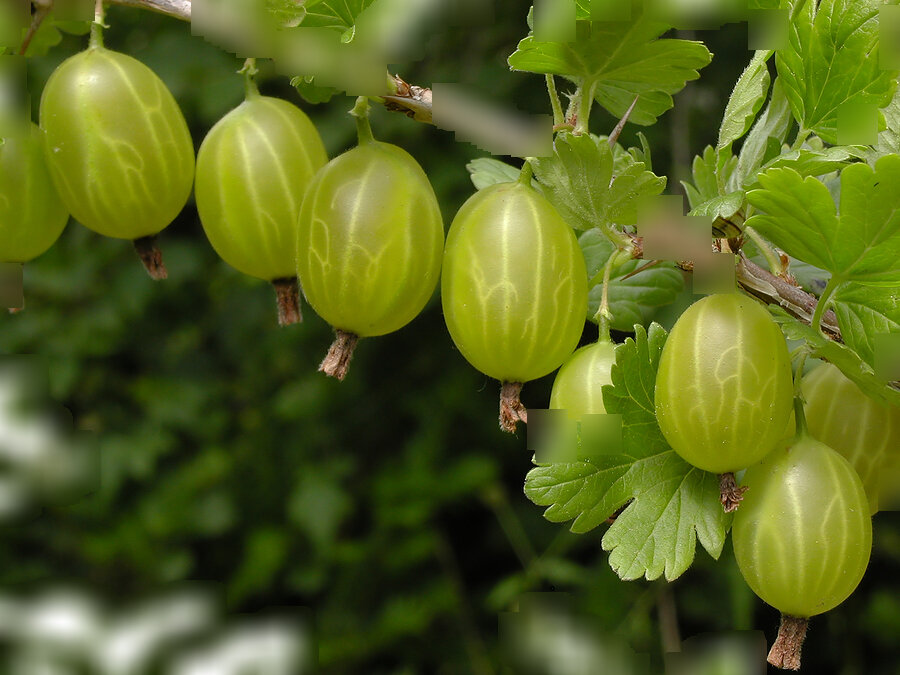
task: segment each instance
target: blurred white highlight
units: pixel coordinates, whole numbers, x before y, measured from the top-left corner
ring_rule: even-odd
[[[111,611],[84,591],[68,588],[52,588],[29,600],[0,595],[0,639],[8,645],[6,662],[0,663],[0,672],[16,675],[75,675],[84,671],[101,675],[141,675],[158,672],[174,675],[306,675],[314,661],[314,646],[306,624],[293,618],[275,617],[245,618],[237,625],[222,627],[217,624],[215,605],[210,595],[196,590],[183,590],[119,611]]]

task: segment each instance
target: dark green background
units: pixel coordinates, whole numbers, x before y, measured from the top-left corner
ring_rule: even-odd
[[[676,582],[619,582],[600,548],[601,530],[577,536],[546,520],[521,492],[530,461],[524,438],[502,434],[497,427],[497,384],[473,370],[455,350],[443,325],[437,296],[422,315],[396,334],[361,341],[346,381],[333,382],[315,370],[331,339],[330,328],[306,306],[303,325],[278,328],[271,287],[241,275],[216,258],[205,239],[192,201],[160,238],[170,275],[166,282],[151,282],[127,242],[101,238],[72,221],[57,246],[25,269],[26,311],[0,317],[0,354],[40,354],[49,368],[52,397],[72,411],[76,428],[91,431],[100,460],[98,488],[70,506],[48,506],[38,518],[4,525],[0,561],[0,583],[5,592],[24,596],[55,581],[79,582],[112,607],[147,599],[188,582],[206,582],[221,601],[223,618],[305,607],[314,619],[322,673],[518,673],[501,665],[497,614],[513,609],[520,591],[563,591],[594,636],[613,636],[649,658],[649,672],[662,672],[664,639],[660,618],[676,616],[681,636],[757,628],[773,640],[778,614],[753,597],[734,566],[730,542],[718,563],[701,550],[692,568]],[[900,521],[893,512],[875,518],[875,547],[869,571],[858,591],[839,608],[812,621],[803,670],[812,673],[898,673]],[[108,12],[106,44],[143,60],[162,77],[184,109],[197,147],[210,126],[242,98],[241,61],[191,33],[189,24],[138,10],[115,7]],[[503,1],[487,24],[431,28],[422,36],[423,60],[394,68],[411,83],[462,82],[497,104],[548,113],[543,77],[509,72],[505,60],[526,31],[524,3]],[[748,58],[744,25],[697,33],[716,58],[655,128],[648,129],[656,173],[669,175],[669,192],[678,192],[692,156],[713,142],[730,88]],[[436,189],[447,222],[473,189],[464,165],[484,152],[444,132],[377,108],[371,121],[377,137],[403,146],[421,162]],[[350,147],[355,135],[348,96],[317,106],[307,105],[262,63],[261,89],[300,104],[318,126],[331,157]],[[84,38],[68,36],[46,56],[30,59],[28,73],[35,112],[43,83],[57,63],[85,46]],[[526,406],[545,407],[552,377],[528,384],[523,395]],[[597,109],[590,128],[606,134],[616,122]],[[634,127],[622,139],[634,143]]]

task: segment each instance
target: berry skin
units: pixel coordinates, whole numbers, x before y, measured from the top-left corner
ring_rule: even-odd
[[[369,139],[330,161],[313,178],[302,204],[298,224],[297,271],[305,297],[314,310],[337,330],[337,339],[319,370],[343,380],[356,338],[383,335],[403,327],[419,314],[431,296],[438,282],[444,240],[441,213],[429,180],[414,158],[398,146]]]
[[[573,232],[549,202],[533,188],[520,182],[493,185],[476,193],[459,210],[449,230],[442,277],[442,299],[445,319],[451,336],[461,353],[476,369],[500,381],[524,382],[544,376],[556,369],[572,354],[582,333],[587,305],[587,280],[584,259]]]
[[[805,434],[786,443],[771,453],[760,463],[748,469],[742,482],[748,490],[734,518],[732,532],[735,557],[744,579],[759,597],[782,613],[782,623],[778,637],[769,654],[769,662],[781,668],[799,669],[801,648],[807,618],[828,611],[842,602],[852,593],[864,575],[871,553],[872,529],[868,502],[860,479],[848,461],[828,446]]]
[[[688,308],[676,322],[663,348],[656,380],[655,406],[658,422],[667,441],[684,460],[703,470],[723,474],[745,468],[760,461],[784,436],[791,409],[793,383],[789,356],[783,334],[764,308],[754,301],[738,294],[718,294],[705,297]]]
[[[732,531],[736,558],[743,575],[755,593],[770,605],[791,616],[808,617],[828,611],[845,600],[861,580],[870,556],[872,532],[867,500],[859,477],[845,458],[821,442],[807,436],[773,452],[760,463],[748,469],[741,483],[749,488],[734,518]]]
[[[223,260],[245,274],[268,281],[295,276],[297,224],[302,198],[313,176],[328,161],[325,149],[316,129],[303,111],[286,101],[252,92],[247,99],[217,122],[206,136],[198,152],[195,191],[197,207],[205,231],[213,247]]]
[[[587,414],[601,414],[606,412],[602,397],[602,385],[611,384],[611,369],[615,361],[615,344],[606,340],[582,347],[575,351],[559,370],[552,386],[549,407],[553,409],[563,409],[568,411],[571,416],[576,417]]]
[[[885,470],[900,457],[900,408],[885,406],[868,397],[833,364],[823,363],[804,375],[801,385],[805,400],[806,421],[811,435],[843,455],[859,474],[866,492],[872,514],[878,511],[881,483]]]
[[[477,370],[501,381],[500,425],[506,431],[515,432],[517,421],[527,421],[527,414],[518,397],[523,383],[551,373],[573,353],[583,330],[587,305],[587,272],[575,234],[550,203],[525,180],[492,185],[476,193],[464,203],[451,224],[446,246],[441,285],[442,302],[447,329],[460,352]]]
[[[54,187],[44,159],[41,133],[37,126],[30,122],[22,128],[18,128],[4,137],[0,146],[0,263],[25,263],[42,254],[54,244],[61,234],[68,220],[68,214]]]
[[[155,235],[171,223],[187,201],[193,183],[194,161],[193,144],[183,115],[162,80],[143,64],[130,56],[98,46],[91,47],[63,62],[50,77],[43,92],[40,105],[40,124],[44,137],[47,162],[63,203],[74,217],[85,226],[105,236],[135,240]]]

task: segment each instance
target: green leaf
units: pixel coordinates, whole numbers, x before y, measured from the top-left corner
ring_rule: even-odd
[[[835,365],[870,397],[890,405],[900,406],[900,385],[883,382],[876,377],[871,366],[864,362],[856,352],[844,345],[829,339],[819,331],[793,317],[780,307],[769,305],[768,309],[780,326],[788,339],[805,341],[810,348],[811,356],[825,360]]]
[[[646,170],[644,165],[637,162],[626,152],[619,153],[619,165],[625,168],[614,177],[613,173],[616,163],[607,142],[589,134],[578,135],[562,132],[554,139],[554,153],[551,157],[539,158],[532,161],[535,176],[544,188],[544,193],[569,225],[578,230],[587,230],[605,224],[636,225],[638,206],[643,199],[658,195],[664,190],[666,180]]]
[[[516,50],[507,60],[511,69],[542,74],[555,74],[565,77],[593,94],[595,99],[614,116],[622,117],[637,95],[638,101],[628,121],[641,125],[650,125],[673,105],[672,95],[682,89],[687,81],[699,78],[698,70],[709,64],[712,56],[701,42],[658,38],[671,27],[667,24],[649,19],[644,13],[641,2],[634,2],[631,21],[623,22],[578,21],[575,42],[537,42],[531,33],[519,43]]]
[[[53,48],[57,46],[62,40],[62,35],[55,21],[50,14],[41,24],[35,33],[26,51],[25,56],[29,57],[44,56]],[[27,30],[23,30],[22,37],[26,36]]]
[[[880,109],[888,104],[895,91],[897,71],[882,69],[877,58],[879,37],[879,10],[885,3],[880,0],[822,0],[816,11],[816,2],[809,0],[798,18],[790,27],[789,46],[776,54],[776,66],[794,115],[803,128],[813,131],[828,143],[837,144],[837,111],[843,104],[873,104]]]
[[[653,317],[655,310],[675,301],[683,289],[684,281],[682,274],[671,262],[665,262],[643,270],[625,280],[624,276],[634,271],[647,261],[635,261],[626,262],[617,272],[616,278],[611,279],[608,294],[608,301],[611,314],[610,328],[624,332],[631,332],[635,324],[646,325]],[[588,302],[588,317],[593,321],[599,306],[602,293],[602,284],[597,284],[590,290]]]
[[[790,255],[830,272],[844,280],[855,280],[870,283],[900,283],[900,189],[900,156],[890,155],[878,159],[874,170],[866,164],[855,164],[845,168],[841,174],[840,217],[828,188],[813,177],[804,178],[796,171],[789,168],[770,169],[758,177],[763,189],[747,192],[748,201],[766,214],[754,215],[747,222]]]
[[[613,155],[608,145],[590,134],[576,135],[562,132],[554,140],[554,154],[550,157],[537,158],[532,161],[535,176],[544,188],[544,192],[570,226],[579,230],[588,230],[605,222],[605,200],[609,191],[613,173]]]
[[[879,133],[878,140],[873,152],[871,159],[873,161],[879,157],[888,154],[900,154],[900,87],[898,87],[894,97],[889,105],[881,111],[885,120],[886,128]]]
[[[333,29],[351,37],[353,33],[348,33],[355,25],[357,17],[369,6],[373,4],[376,0],[308,0],[304,6],[306,11],[302,21],[303,27],[316,27]]]
[[[770,79],[767,63],[773,52],[772,50],[757,50],[750,62],[738,80],[728,101],[720,128],[716,151],[729,150],[734,142],[744,136],[750,128],[768,94]]]
[[[878,334],[900,333],[900,295],[895,287],[879,287],[847,282],[838,290],[834,299],[834,310],[837,316],[843,342],[857,353],[865,362],[874,367],[874,336]]]
[[[291,83],[297,90],[303,99],[312,104],[324,103],[330,100],[334,95],[338,93],[338,89],[328,86],[323,86],[316,84],[314,76],[293,77]]]
[[[632,147],[628,149],[628,153],[633,157],[635,161],[645,164],[648,171],[653,171],[651,150],[649,142],[643,132],[637,132],[637,136],[641,144],[641,148]]]
[[[747,187],[748,179],[754,179],[759,168],[766,160],[767,151],[771,144],[777,148],[775,154],[779,153],[793,121],[788,100],[785,94],[780,78],[776,78],[771,89],[771,96],[767,107],[757,120],[742,146],[734,173],[728,183],[728,190],[734,190]]]
[[[697,208],[702,204],[720,196],[718,175],[727,183],[735,169],[737,162],[737,158],[717,153],[712,146],[706,146],[702,154],[695,157],[692,163],[692,170],[693,184],[681,180],[682,185],[685,189],[691,209]]]
[[[713,219],[728,219],[737,214],[743,204],[744,196],[743,192],[738,191],[721,196],[718,196],[700,204],[689,211],[688,216],[700,216],[709,217]]]
[[[616,249],[615,245],[605,236],[599,228],[594,228],[583,233],[578,237],[578,241],[584,256],[587,269],[588,277],[593,278],[600,272],[610,256]]]
[[[603,549],[610,551],[609,564],[622,579],[655,579],[664,574],[667,580],[675,579],[687,570],[694,558],[697,540],[716,559],[721,552],[730,518],[721,508],[717,476],[689,466],[669,448],[656,422],[653,400],[656,372],[666,333],[658,324],[651,324],[648,334],[640,325],[634,327],[636,335],[617,347],[611,385],[604,386],[604,403],[608,412],[622,415],[624,455],[600,455],[595,461],[537,466],[526,477],[525,494],[536,504],[547,507],[544,516],[553,523],[573,520],[571,531],[581,533],[591,530],[621,508],[625,507],[602,538]]]
[[[278,26],[286,28],[294,27],[300,24],[306,15],[306,8],[303,3],[298,3],[297,0],[265,0],[265,10]]]
[[[837,146],[818,150],[802,149],[786,152],[771,160],[762,167],[761,171],[765,171],[771,168],[791,168],[802,176],[821,176],[841,169],[859,160],[864,160],[867,155],[865,146]],[[747,190],[759,186],[755,180],[747,184]]]
[[[691,209],[688,216],[703,216],[708,217],[712,220],[713,234],[717,236],[732,237],[736,236],[741,232],[733,230],[734,226],[730,221],[741,209],[744,203],[744,194],[741,190],[722,196],[715,197]]]
[[[472,160],[466,166],[473,184],[479,190],[494,184],[514,181],[518,179],[520,172],[519,168],[496,159],[484,157]]]
[[[667,178],[658,176],[646,169],[646,165],[635,161],[629,166],[616,176],[606,198],[606,216],[609,221],[621,225],[637,225],[639,210],[647,199],[660,195],[665,189]]]
[[[642,260],[631,260],[616,268],[611,276],[608,294],[609,307],[611,314],[610,327],[623,332],[631,332],[635,324],[645,325],[650,322],[656,309],[674,302],[684,286],[683,274],[670,262],[663,262],[625,279],[628,275],[647,262]],[[615,247],[601,231],[596,228],[583,233],[579,238],[579,244],[585,257],[589,278],[594,278],[601,272],[608,259],[615,251]],[[587,318],[594,322],[602,294],[602,282],[590,288]]]

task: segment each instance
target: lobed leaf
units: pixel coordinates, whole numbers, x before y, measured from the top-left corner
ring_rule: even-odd
[[[683,88],[687,81],[699,78],[698,70],[709,64],[712,56],[701,42],[658,38],[672,26],[649,18],[643,11],[643,2],[633,4],[631,21],[577,21],[575,42],[537,42],[532,32],[520,42],[508,61],[511,70],[560,75],[594,92],[594,98],[614,116],[621,118],[638,95],[638,101],[629,119],[635,124],[650,125],[673,104],[672,95]]]
[[[642,200],[658,195],[664,190],[666,179],[646,170],[645,165],[635,161],[632,155],[622,150],[615,154],[604,139],[588,134],[578,135],[562,132],[554,139],[554,153],[551,157],[538,158],[532,161],[535,176],[544,189],[544,193],[570,226],[578,230],[587,230],[605,224],[632,225],[637,223],[637,209]]]
[[[843,285],[837,292],[834,299],[834,310],[837,316],[843,342],[852,349],[868,364],[874,367],[874,336],[878,334],[900,333],[900,296],[896,288],[865,285],[851,282]]]
[[[475,159],[466,164],[466,168],[475,187],[480,190],[493,184],[516,181],[521,173],[519,168],[492,158],[483,157]],[[537,187],[532,180],[533,185]]]
[[[839,108],[845,104],[872,104],[879,108],[888,105],[895,91],[897,71],[882,69],[877,58],[879,38],[879,10],[885,3],[880,0],[823,0],[819,3],[809,0],[790,27],[789,46],[776,53],[776,66],[794,115],[803,128],[814,132],[827,142],[837,144],[837,121]],[[892,0],[887,4],[898,4]]]
[[[586,532],[600,524],[617,510],[624,507],[602,539],[602,547],[610,553],[609,563],[622,579],[655,579],[664,574],[667,581],[677,578],[689,567],[694,558],[697,540],[716,559],[721,552],[730,519],[721,509],[717,477],[686,464],[667,444],[656,422],[653,399],[657,366],[666,334],[658,324],[652,324],[648,332],[640,325],[635,326],[635,337],[618,346],[611,384],[603,388],[604,404],[608,412],[622,415],[624,452],[620,455],[600,455],[595,461],[537,466],[526,477],[525,494],[536,504],[546,506],[545,517],[554,522],[573,520],[572,532]]]
[[[721,176],[726,183],[736,167],[737,159],[733,157],[725,158],[718,154],[712,146],[706,146],[702,154],[694,157],[692,164],[692,173],[693,183],[681,181],[687,195],[691,209],[695,209],[706,202],[720,196],[718,176]]]
[[[815,178],[802,176],[792,168],[773,168],[758,176],[762,188],[746,193],[751,204],[765,213],[753,216],[747,222],[792,256],[830,272],[844,280],[891,284],[900,283],[900,189],[900,156],[889,155],[879,158],[874,169],[863,163],[850,165],[841,172],[840,217],[828,188]]]
[[[819,331],[788,314],[783,308],[770,305],[768,309],[788,339],[804,341],[809,347],[811,356],[830,362],[839,368],[843,374],[853,381],[869,396],[890,405],[900,406],[900,386],[896,383],[886,383],[876,377],[872,368],[851,348],[829,339]]]
[[[345,34],[354,27],[357,17],[369,6],[373,4],[376,0],[308,0],[303,7],[305,11],[301,24],[305,27],[316,27],[333,29]]]
[[[812,176],[821,176],[842,169],[850,164],[864,159],[867,155],[865,146],[835,146],[819,150],[803,149],[788,151],[770,160],[762,167],[761,173],[771,168],[791,168],[803,177]],[[760,186],[757,180],[746,183],[745,188],[749,190]]]

